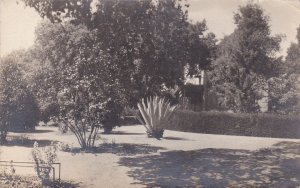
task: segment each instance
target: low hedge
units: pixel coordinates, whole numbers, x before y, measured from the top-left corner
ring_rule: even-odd
[[[140,123],[136,117],[134,116],[124,116],[121,120],[120,124],[123,126],[135,125],[140,124]]]
[[[292,116],[272,114],[262,113],[251,114],[243,113],[242,114],[223,112],[196,112],[184,110],[176,111],[174,115],[171,119],[167,129],[188,132],[200,133],[213,134],[234,135],[247,136],[268,137],[281,138],[300,138],[300,116]]]

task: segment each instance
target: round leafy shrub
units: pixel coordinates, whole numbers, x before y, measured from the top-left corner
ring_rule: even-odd
[[[25,80],[22,65],[18,63],[18,59],[13,55],[5,57],[1,63],[0,70],[0,117],[1,138],[4,142],[7,131],[22,131],[33,130],[37,124],[39,120],[39,107],[35,97],[28,88],[28,84]]]
[[[11,126],[10,124],[9,130],[12,131],[30,131],[35,130],[35,126],[38,124],[40,117],[39,119],[40,112],[38,104],[35,98],[31,92],[25,90],[19,94],[9,110],[10,114],[11,112],[10,121],[9,119]]]
[[[49,122],[50,121],[52,117],[58,117],[59,115],[59,105],[57,103],[53,102],[54,103],[49,103],[42,106],[41,109],[40,120],[44,122],[45,123]]]
[[[121,118],[121,114],[123,110],[123,108],[121,104],[116,100],[108,100],[105,105],[104,110],[105,108],[105,111],[103,115],[102,124],[103,130],[104,128],[104,133],[110,133],[114,127],[119,126],[120,124]]]

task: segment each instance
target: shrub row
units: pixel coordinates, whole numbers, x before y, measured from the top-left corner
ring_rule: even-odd
[[[224,112],[214,112],[210,111],[206,112],[197,112],[182,110],[176,112],[172,118],[167,128],[167,129],[188,132],[200,133],[213,134],[234,135],[247,136],[268,137],[281,138],[300,138],[300,116],[292,116],[272,114],[263,113],[253,114],[248,114],[246,113],[240,114]]]
[[[140,124],[140,123],[136,117],[134,116],[123,116],[125,117],[121,118],[121,120],[120,124],[123,126],[135,125]]]

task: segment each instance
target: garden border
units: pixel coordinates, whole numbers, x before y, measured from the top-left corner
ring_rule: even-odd
[[[27,162],[21,161],[23,162],[7,161],[0,161],[0,166],[9,166],[22,167],[27,168],[31,167],[35,167],[34,162]],[[56,165],[57,168],[58,166],[58,182],[62,181],[61,180],[61,163],[53,163],[51,164]],[[56,172],[55,174],[56,169],[54,165],[54,167],[49,167],[52,168],[53,172],[53,181],[55,181]],[[40,167],[41,168],[50,168],[48,167],[42,167],[44,166]],[[5,163],[7,164],[2,164]],[[30,165],[31,164],[33,165]]]

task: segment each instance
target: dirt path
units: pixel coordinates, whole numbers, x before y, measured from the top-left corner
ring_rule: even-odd
[[[300,140],[233,136],[200,134],[171,131],[166,131],[164,140],[147,139],[143,126],[127,126],[115,129],[114,134],[101,136],[108,143],[103,145],[94,153],[66,152],[59,151],[58,156],[59,160],[62,164],[62,179],[70,180],[82,187],[129,187],[164,186],[170,187],[177,186],[198,186],[196,185],[219,187],[246,185],[251,186],[261,185],[274,186],[298,185],[300,165]],[[38,140],[41,146],[51,145],[51,141],[58,141],[66,143],[73,147],[78,147],[75,137],[70,134],[62,135],[54,127],[38,127],[37,132],[28,134],[9,134],[17,137],[21,135],[24,139],[24,144],[13,146],[1,146],[0,160],[31,161],[31,150],[34,140]],[[34,170],[17,169],[18,173],[34,174]],[[273,149],[262,149],[271,147]]]

